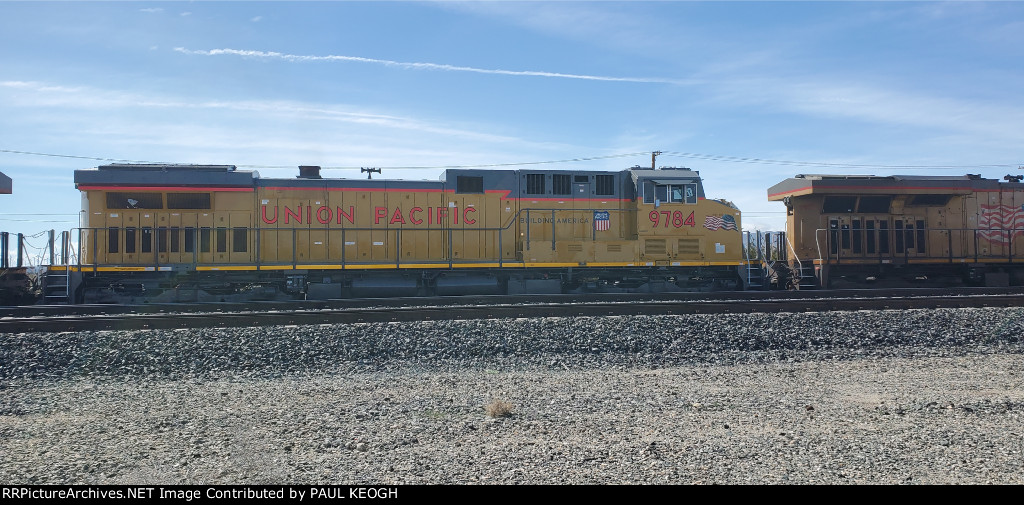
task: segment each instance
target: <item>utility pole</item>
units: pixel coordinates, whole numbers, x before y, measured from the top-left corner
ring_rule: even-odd
[[[651,169],[654,170],[656,169],[655,163],[656,157],[663,153],[660,151],[656,151],[652,152],[652,160]]]

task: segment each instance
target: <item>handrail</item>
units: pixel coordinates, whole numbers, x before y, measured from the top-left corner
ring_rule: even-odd
[[[881,262],[887,259],[901,258],[907,260],[918,257],[931,258],[945,257],[951,262],[957,259],[972,259],[976,262],[983,260],[998,260],[1015,261],[1014,247],[1017,243],[1013,237],[1024,233],[1024,228],[989,228],[985,229],[971,228],[925,228],[921,229],[913,229],[914,233],[923,232],[927,243],[932,243],[929,239],[933,233],[947,233],[947,254],[940,255],[921,252],[919,247],[907,247],[904,242],[903,252],[898,252],[894,240],[889,242],[889,252],[883,253],[880,249],[875,253],[862,252],[864,253],[844,252],[844,247],[837,247],[834,259],[838,261],[844,258],[863,259],[876,258]],[[818,260],[833,260],[833,253],[829,252],[827,256],[823,255],[821,233],[825,233],[824,245],[827,251],[831,251],[832,244],[828,232],[837,230],[829,228],[817,228],[815,232],[815,245],[818,252]],[[971,238],[968,244],[966,241],[955,256],[952,245],[954,232],[958,233],[961,239]],[[989,253],[982,254],[981,250],[984,245],[981,240],[988,240]],[[889,229],[885,232],[894,234],[907,233],[906,230]],[[999,237],[998,240],[984,238],[985,234]],[[1000,249],[1001,253],[993,254],[992,249]],[[866,230],[866,228],[857,228],[853,232]]]
[[[752,260],[756,259],[759,260],[764,260],[759,241],[755,243],[752,238],[752,234],[756,234],[759,238],[760,232],[755,230],[756,231],[744,231],[743,233],[745,237],[745,243],[742,248],[744,252],[744,258],[748,263]],[[755,257],[752,258],[750,254],[750,248],[752,244],[757,253]]]
[[[281,228],[216,226],[169,226],[151,227],[153,231],[151,251],[136,254],[152,254],[154,259],[152,263],[139,264],[160,266],[159,255],[168,251],[161,251],[160,233],[175,228],[181,231],[191,229],[193,233],[198,233],[201,229],[222,230],[245,229],[247,233],[256,233],[256,245],[252,251],[256,253],[256,258],[260,258],[259,249],[259,241],[262,234],[267,232],[282,233],[291,232],[293,236],[293,257],[297,249],[294,235],[299,231],[326,233],[341,231],[344,240],[345,233],[361,232],[396,233],[395,252],[395,264],[401,264],[401,232],[435,232],[448,233],[448,264],[455,262],[453,252],[452,233],[460,232],[469,233],[497,233],[499,246],[496,252],[496,257],[475,258],[471,261],[494,260],[501,264],[505,262],[503,251],[503,234],[513,229],[524,215],[529,216],[529,212],[574,213],[608,212],[621,214],[636,213],[636,209],[589,208],[579,209],[532,208],[517,209],[504,226],[471,228],[448,226],[444,227],[432,226],[411,228],[349,227],[302,228],[298,227]],[[95,258],[98,252],[98,232],[107,231],[110,227],[72,227],[68,233],[77,232],[78,240],[69,259],[74,259],[75,265],[81,270],[80,253],[84,251],[83,235],[89,236],[87,240],[92,246],[92,257]],[[553,217],[549,223],[521,223],[529,229],[532,224],[550,224],[552,245],[554,249],[558,234],[555,228],[555,220]],[[197,256],[200,252],[200,239],[193,237],[193,265],[199,264]],[[591,233],[589,241],[599,242],[596,233]],[[138,229],[143,227],[138,226],[126,227],[121,225],[118,229],[133,228]],[[298,266],[297,258],[292,257],[293,268]],[[342,256],[341,264],[351,263]],[[183,250],[170,254],[189,254]],[[201,254],[219,254],[212,250]],[[579,236],[573,240],[588,240]],[[223,253],[232,253],[226,249]],[[164,243],[165,248],[169,245]]]
[[[789,234],[787,232],[785,239],[793,258],[797,262],[798,271],[802,278],[803,270],[802,262],[800,259],[794,247],[790,238]]]
[[[823,228],[819,228],[815,230],[815,241],[816,249],[818,253],[818,260],[820,261],[824,259],[821,252],[821,246],[818,232],[829,231]],[[827,235],[826,238],[827,240]]]

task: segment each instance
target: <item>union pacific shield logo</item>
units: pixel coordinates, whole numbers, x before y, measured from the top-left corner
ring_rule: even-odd
[[[594,228],[599,231],[604,231],[609,230],[610,226],[610,212],[606,211],[594,211]]]

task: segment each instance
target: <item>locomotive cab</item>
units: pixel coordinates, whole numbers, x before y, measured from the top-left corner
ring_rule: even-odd
[[[701,269],[691,280],[697,281],[703,275],[712,275],[722,282],[726,277],[718,267],[732,268],[743,264],[740,213],[733,204],[724,200],[707,199],[699,173],[685,168],[663,168],[656,170],[632,170],[638,194],[637,205],[638,256],[643,265],[668,267],[697,266]]]

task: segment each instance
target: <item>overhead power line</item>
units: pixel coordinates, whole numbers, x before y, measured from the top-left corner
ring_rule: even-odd
[[[929,169],[955,169],[960,170],[974,168],[1020,168],[1022,164],[979,164],[957,165],[899,165],[865,164],[797,161],[776,160],[768,159],[711,155],[694,153],[672,152],[662,152],[661,155],[665,156],[723,162],[797,166],[825,167],[834,168],[883,169],[904,169],[908,170]]]
[[[137,163],[141,164],[152,163],[164,163],[162,162],[145,161],[139,160],[134,160],[80,156],[63,154],[45,153],[0,149],[0,152],[14,154],[64,158],[79,159],[95,161],[117,162],[126,163]],[[166,163],[170,165],[174,163]]]
[[[426,166],[404,166],[382,167],[380,168],[395,169],[458,169],[481,168],[489,168],[551,164],[568,163],[630,157],[650,154],[645,152],[588,157],[584,157],[558,160],[525,162],[517,162],[490,164],[464,165]],[[341,166],[337,167],[325,166],[324,169],[352,169],[361,167],[347,167]]]
[[[753,164],[835,168],[895,170],[959,170],[989,168],[1023,169],[1022,163],[1002,164],[984,163],[953,165],[898,165],[821,162],[765,159],[761,158],[729,156],[667,151],[658,151],[660,156],[720,162]],[[636,152],[608,155],[572,158],[555,160],[463,165],[411,166],[378,166],[384,169],[422,170],[492,168],[572,163],[642,156],[648,156],[652,152]],[[149,164],[187,165],[191,163],[182,163],[97,157],[0,149],[0,153],[66,158],[105,162]],[[298,165],[270,165],[234,164],[238,167],[256,169],[291,169]],[[357,170],[367,165],[358,166],[321,166],[327,170]]]

